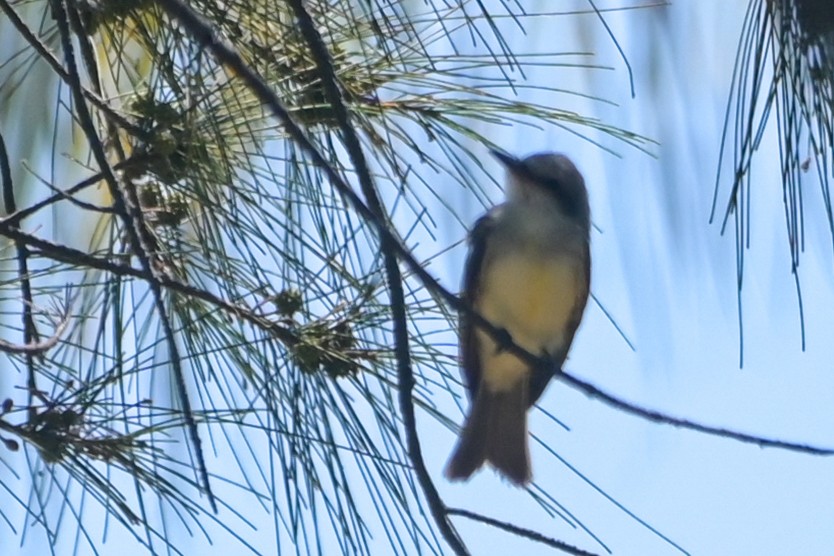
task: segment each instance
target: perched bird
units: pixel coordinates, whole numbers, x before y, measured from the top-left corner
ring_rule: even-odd
[[[584,310],[589,293],[590,273],[590,209],[583,177],[566,155],[552,153],[537,153],[521,160],[499,151],[492,151],[507,170],[507,199],[478,220],[470,235],[470,248],[465,267],[462,298],[478,314],[495,326],[506,330],[514,343],[535,355],[543,356],[550,364],[540,368],[532,368],[495,341],[464,312],[460,316],[460,351],[463,374],[471,402],[470,412],[444,474],[451,480],[466,480],[486,462],[514,484],[521,486],[531,481],[531,470],[527,436],[527,410],[538,400],[550,380],[564,363]]]

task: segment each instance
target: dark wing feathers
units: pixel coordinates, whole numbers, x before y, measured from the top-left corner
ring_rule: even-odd
[[[475,307],[480,290],[480,285],[478,280],[485,255],[487,239],[494,227],[495,216],[500,207],[497,207],[478,219],[470,233],[469,237],[470,249],[465,263],[462,299],[471,309]],[[475,399],[481,378],[481,369],[475,332],[476,328],[472,318],[464,312],[460,313],[459,320],[460,354],[464,380],[471,399]]]

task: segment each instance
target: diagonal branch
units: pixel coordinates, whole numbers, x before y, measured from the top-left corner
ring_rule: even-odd
[[[453,508],[448,508],[447,513],[450,515],[455,515],[463,517],[489,525],[512,533],[518,536],[526,538],[575,556],[596,556],[595,553],[588,552],[563,542],[541,534],[535,531],[517,526],[512,524],[463,509]]]
[[[557,375],[562,381],[592,398],[600,401],[614,408],[656,423],[665,424],[706,434],[730,439],[745,443],[753,444],[763,448],[776,448],[813,455],[826,456],[834,455],[834,448],[829,448],[763,437],[740,432],[724,428],[710,426],[639,406],[602,390],[592,384],[563,371]]]
[[[9,226],[18,226],[22,220],[34,215],[43,209],[62,200],[72,198],[72,202],[79,202],[73,196],[83,190],[99,183],[104,179],[103,171],[86,178],[65,190],[59,190],[54,194],[26,208],[7,213],[5,217],[0,218],[0,223]],[[146,154],[142,153],[130,157],[112,166],[112,170],[119,171],[140,167],[152,159]],[[51,184],[47,184],[51,189],[55,189]]]
[[[54,335],[55,342],[50,344],[51,339],[46,341],[46,345],[41,344],[32,313],[33,300],[28,265],[29,252],[26,246],[19,242],[15,242],[17,254],[18,272],[23,303],[22,311],[23,331],[23,345],[19,346],[6,342],[2,342],[2,351],[14,353],[22,353],[26,355],[28,406],[32,405],[34,392],[38,389],[36,379],[34,355],[48,350],[56,343],[60,333]],[[16,212],[16,204],[10,164],[4,138],[0,132],[0,176],[2,176],[2,190],[5,213],[10,214]]]

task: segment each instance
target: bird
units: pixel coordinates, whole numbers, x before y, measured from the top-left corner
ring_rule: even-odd
[[[564,154],[543,151],[520,159],[497,149],[492,153],[506,168],[506,199],[478,219],[469,235],[469,249],[465,265],[461,298],[466,308],[459,313],[459,345],[462,376],[470,398],[470,409],[455,447],[445,469],[446,478],[453,481],[467,480],[486,463],[515,486],[525,486],[532,478],[528,441],[527,412],[540,398],[551,379],[561,370],[584,312],[590,289],[590,208],[584,178],[571,160]],[[506,349],[506,339],[548,363],[534,368]],[[473,312],[508,335],[503,343],[476,323]]]

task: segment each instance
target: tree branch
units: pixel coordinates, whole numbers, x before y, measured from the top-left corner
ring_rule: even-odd
[[[16,354],[25,354],[28,361],[32,356],[42,354],[53,348],[57,344],[70,321],[68,311],[57,324],[51,336],[45,340],[23,344],[15,344],[0,338],[0,352]]]
[[[449,508],[446,512],[450,515],[456,515],[493,526],[500,529],[510,532],[518,536],[538,542],[572,555],[579,556],[598,556],[594,553],[588,552],[563,542],[541,534],[535,531],[482,515],[477,513],[462,509],[454,508]]]
[[[557,375],[560,380],[592,398],[600,401],[614,408],[653,422],[670,425],[706,434],[730,439],[745,443],[754,444],[764,448],[776,448],[814,455],[830,456],[834,454],[834,448],[829,448],[774,439],[748,434],[728,429],[710,426],[642,407],[610,394],[583,380],[563,371]]]
[[[41,345],[32,313],[33,300],[28,267],[28,259],[29,253],[26,245],[15,241],[17,255],[18,273],[23,304],[21,317],[23,325],[23,346],[18,346],[4,341],[2,351],[14,353],[23,353],[26,357],[28,403],[30,407],[33,402],[33,394],[37,389],[35,366],[33,356],[51,348],[55,344],[47,340],[45,344]],[[2,178],[2,190],[5,212],[9,214],[16,211],[14,188],[8,154],[3,136],[0,131],[0,174]],[[60,332],[53,337],[56,343]]]

